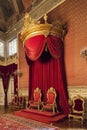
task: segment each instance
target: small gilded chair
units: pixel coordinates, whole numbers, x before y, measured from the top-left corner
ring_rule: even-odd
[[[74,97],[72,99],[72,109],[70,110],[70,114],[68,116],[70,120],[70,118],[77,119],[78,119],[82,121],[83,124],[84,118],[84,102],[85,104],[84,99],[82,96],[78,95]]]
[[[18,95],[15,94],[13,98],[12,97],[12,101],[9,103],[9,107],[14,110],[19,109],[19,99]]]
[[[19,109],[23,109],[24,97],[22,94],[19,96]]]
[[[41,95],[42,97],[41,89],[40,89],[37,87],[34,91],[33,96],[34,94],[34,99],[31,101],[29,101],[29,109],[35,108],[39,110],[41,109]]]
[[[58,112],[56,100],[57,94],[54,88],[52,87],[50,87],[47,92],[47,102],[45,102],[44,101],[42,110],[46,110],[51,111],[54,113]]]

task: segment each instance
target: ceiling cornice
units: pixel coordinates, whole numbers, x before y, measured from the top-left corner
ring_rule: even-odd
[[[43,0],[40,4],[31,11],[30,14],[32,18],[39,19],[44,16],[45,13],[48,13],[54,9],[65,1],[67,0]]]
[[[58,6],[62,4],[62,3],[66,1],[67,0],[42,0],[44,1],[40,2],[40,4],[33,8],[32,9],[30,13],[31,17],[35,19],[39,19],[43,16],[44,16],[45,13],[48,13],[54,9]],[[15,36],[17,36],[17,35],[21,30],[23,26],[23,24],[24,18],[23,18],[20,20],[13,26],[5,33],[1,33],[0,31],[0,38],[3,39],[9,40],[10,39]]]
[[[5,33],[4,33],[0,31],[0,40],[5,41]]]

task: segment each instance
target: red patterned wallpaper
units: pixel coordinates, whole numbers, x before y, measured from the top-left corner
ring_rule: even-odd
[[[58,7],[48,14],[49,21],[51,22],[55,20],[60,19],[65,22],[66,21],[68,25],[68,32],[66,36],[64,41],[65,55],[65,64],[67,80],[69,86],[76,86],[83,85],[87,85],[87,60],[86,60],[80,56],[80,51],[83,47],[87,46],[87,0],[66,0],[63,4]],[[24,58],[24,52],[22,44],[20,44],[19,53],[19,57],[20,59],[19,64],[20,68],[23,72],[23,76],[22,77],[21,76],[19,81],[20,87],[28,87],[28,78],[29,80],[28,73],[28,67]]]
[[[19,51],[18,49],[19,55],[18,53],[19,57],[18,56],[19,60],[19,69],[22,73],[22,75],[20,78],[19,76],[18,83],[19,88],[28,88],[29,86],[29,67],[26,62],[24,49],[23,46],[23,45],[20,41],[19,39],[19,44],[18,45]]]
[[[86,46],[87,48],[87,0],[66,0],[64,3],[51,12],[49,14],[50,21],[57,20],[57,19],[61,19],[62,21],[66,21],[68,25],[68,32],[65,38],[64,44],[65,50],[65,59],[66,73],[68,85],[74,86],[81,85],[87,85],[87,60],[86,60],[80,56],[80,50],[84,47]]]

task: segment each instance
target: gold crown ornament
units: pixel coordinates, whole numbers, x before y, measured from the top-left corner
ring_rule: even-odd
[[[61,24],[61,22],[57,21],[52,24],[47,23],[47,15],[45,14],[43,18],[44,18],[44,23],[40,23],[40,21],[35,19],[31,19],[30,14],[28,13],[26,13],[24,19],[24,25],[21,31],[21,36],[20,37],[23,43],[28,39],[34,36],[39,35],[45,35],[46,38],[48,35],[54,35],[61,38],[63,37],[64,34],[65,36],[65,32],[64,29],[65,31],[64,24]]]

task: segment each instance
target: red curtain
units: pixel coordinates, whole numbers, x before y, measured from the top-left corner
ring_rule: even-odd
[[[0,76],[2,79],[3,83],[3,87],[5,95],[5,102],[4,106],[7,107],[8,106],[8,102],[7,97],[8,99],[7,95],[9,84],[10,76],[15,76],[14,73],[15,70],[17,70],[17,64],[10,64],[12,65],[4,66],[0,66]],[[15,81],[14,79],[15,84],[14,85],[15,90],[14,88],[14,94],[15,92],[16,94],[15,89],[18,88],[18,84],[17,86],[18,82],[17,77]]]
[[[49,35],[47,38],[42,35],[41,35],[34,37],[30,39],[29,40],[29,45],[27,40],[27,45],[25,42],[25,51],[27,50],[26,54],[27,56],[27,62],[29,63],[30,67],[30,82],[29,95],[29,99],[32,99],[33,97],[33,92],[36,87],[37,87],[41,88],[43,95],[42,94],[43,101],[46,101],[46,95],[48,88],[52,86],[56,89],[57,93],[57,99],[58,109],[64,113],[68,113],[69,112],[68,99],[67,88],[65,72],[64,64],[63,53],[63,44],[61,40],[57,37]],[[40,41],[38,41],[38,38],[40,38]],[[31,40],[31,44],[30,46],[30,42]],[[45,49],[46,46],[46,51]],[[36,59],[35,57],[36,55]],[[33,58],[35,59],[32,59]]]
[[[3,85],[5,96],[5,100],[4,104],[5,102],[4,106],[7,107],[8,102],[7,97],[8,87],[9,85],[10,75],[7,74],[9,73],[5,74],[2,76]]]

